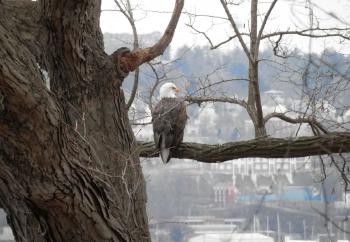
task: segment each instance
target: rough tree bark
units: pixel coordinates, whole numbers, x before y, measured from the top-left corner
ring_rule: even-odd
[[[0,201],[8,216],[9,224],[12,228],[17,241],[150,241],[145,204],[146,200],[145,183],[141,169],[135,138],[128,120],[127,111],[121,85],[125,76],[139,65],[160,55],[170,43],[184,2],[177,0],[175,10],[169,25],[162,39],[152,47],[130,51],[124,48],[117,51],[110,56],[105,55],[99,21],[101,0],[72,1],[68,0],[16,1],[5,0],[0,2],[0,132]],[[50,92],[44,85],[42,69],[48,72],[50,80]]]
[[[134,137],[128,121],[121,85],[123,79],[116,70],[114,59],[104,54],[102,36],[99,25],[100,1],[61,1],[49,0],[40,2],[14,1],[2,1],[0,8],[0,43],[1,47],[0,87],[4,97],[4,107],[1,113],[0,125],[1,197],[2,204],[8,214],[17,241],[38,241],[38,235],[42,241],[150,241],[145,210],[145,184],[135,147]],[[45,88],[38,65],[49,73],[52,94]],[[23,13],[30,25],[24,26],[13,17]],[[30,6],[31,11],[38,10],[33,16],[41,16],[37,19],[29,19],[24,5]],[[40,226],[27,227],[28,215],[23,213],[28,213],[31,218],[35,218],[32,223]],[[33,26],[42,31],[40,36],[35,36],[30,32]],[[21,30],[27,26],[27,31]]]

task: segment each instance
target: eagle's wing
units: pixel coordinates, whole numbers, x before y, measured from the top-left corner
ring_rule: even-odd
[[[161,135],[164,134],[169,134],[171,129],[171,122],[167,121],[172,118],[169,115],[166,111],[168,106],[169,106],[167,102],[163,99],[161,101],[157,103],[155,107],[153,108],[152,113],[153,130],[154,134],[154,140],[157,148],[160,148],[161,140]]]
[[[177,113],[178,113],[176,122],[174,126],[175,126],[175,131],[174,144],[176,147],[181,144],[182,140],[183,140],[184,132],[187,120],[186,103],[182,100],[180,99],[179,101]]]
[[[184,134],[184,130],[187,118],[186,110],[186,106],[183,100],[176,98],[163,98],[159,103],[158,102],[152,111],[153,130],[154,134],[154,139],[156,147],[160,149],[162,158],[164,162],[168,162],[170,158],[171,154],[171,150],[181,143]]]

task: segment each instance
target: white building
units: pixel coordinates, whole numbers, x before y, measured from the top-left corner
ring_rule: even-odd
[[[265,235],[257,233],[234,233],[230,232],[232,233],[225,233],[227,234],[219,233],[207,233],[199,235],[197,235],[193,237],[188,240],[190,242],[223,242],[221,241],[230,242],[274,242],[274,239]]]
[[[232,169],[233,179],[237,175],[251,176],[252,180],[256,181],[257,175],[271,176],[276,175],[285,175],[292,184],[293,173],[299,171],[311,171],[312,168],[311,163],[309,158],[281,158],[277,159],[255,158],[245,158],[243,159],[239,159],[232,161]]]

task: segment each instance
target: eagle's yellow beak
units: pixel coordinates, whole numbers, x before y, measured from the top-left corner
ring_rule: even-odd
[[[180,88],[176,87],[175,92],[178,93],[180,92]]]

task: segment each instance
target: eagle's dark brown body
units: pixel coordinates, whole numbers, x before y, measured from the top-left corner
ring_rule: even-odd
[[[183,99],[179,98],[162,98],[156,105],[152,111],[153,128],[155,145],[160,151],[161,156],[164,163],[166,163],[170,160],[172,153],[182,141],[184,135],[184,131],[187,119],[186,105]]]

